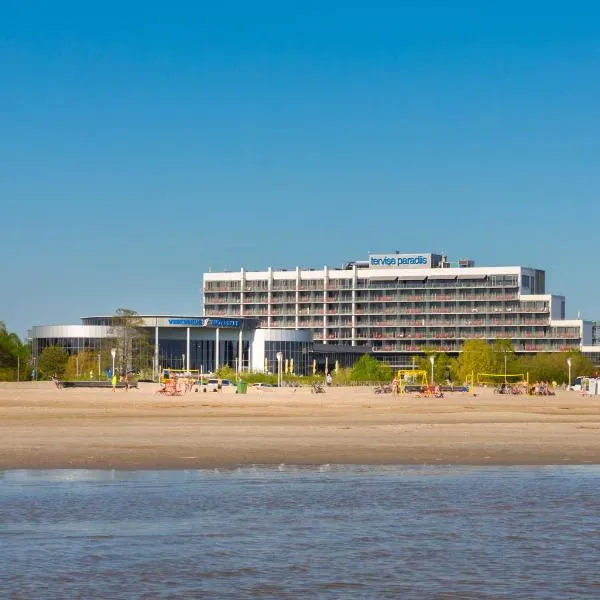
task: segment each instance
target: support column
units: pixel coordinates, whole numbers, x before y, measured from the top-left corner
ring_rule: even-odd
[[[351,319],[351,345],[356,347],[357,343],[356,339],[357,335],[356,327],[357,323],[356,308],[357,286],[357,268],[354,264],[352,268],[353,273],[352,278],[352,305],[351,312],[352,310]]]
[[[240,327],[238,343],[238,374],[242,372],[243,360],[243,346],[242,335],[243,331]]]
[[[186,334],[186,371],[188,371],[189,373],[190,367],[190,327],[187,327]]]
[[[326,327],[327,323],[327,313],[328,307],[327,303],[328,273],[328,267],[326,266],[324,267],[323,288],[323,323],[322,330],[323,344],[328,344],[327,335],[327,331]]]
[[[239,315],[244,317],[244,304],[246,281],[245,274],[245,270],[242,266],[240,274],[240,293],[239,297],[240,307]]]
[[[296,268],[296,278],[295,301],[295,329],[298,330],[299,328],[299,300],[301,276],[300,273],[300,268],[298,265]]]
[[[273,276],[272,267],[268,267],[268,281],[267,302],[268,300],[267,309],[267,328],[270,328],[272,319],[271,312],[272,308],[271,306],[272,302],[272,298]]]
[[[215,371],[219,369],[220,365],[219,361],[220,357],[219,354],[221,353],[219,352],[220,346],[220,331],[218,327],[217,327],[215,331],[215,358],[214,362],[215,366]]]
[[[160,382],[159,361],[159,328],[157,324],[155,327],[155,354],[154,358],[155,368],[155,372],[158,377],[158,378]]]

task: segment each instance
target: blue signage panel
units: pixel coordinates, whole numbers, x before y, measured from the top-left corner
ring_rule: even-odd
[[[168,319],[169,325],[191,326],[198,327],[226,327],[237,328],[241,326],[241,319],[213,318],[178,318]]]
[[[232,327],[236,328],[241,326],[241,322],[239,319],[215,318],[211,318],[204,320],[206,321],[205,326],[212,327]]]

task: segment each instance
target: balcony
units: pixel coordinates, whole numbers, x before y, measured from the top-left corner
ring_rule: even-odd
[[[207,282],[204,288],[204,292],[224,292],[235,291],[239,292],[241,288],[240,282]]]
[[[265,294],[268,290],[268,286],[265,281],[265,285],[261,285],[257,283],[255,284],[251,283],[247,283],[244,287],[244,291],[252,293],[253,292],[265,292]]]

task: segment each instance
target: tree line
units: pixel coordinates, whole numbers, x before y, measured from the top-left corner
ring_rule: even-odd
[[[0,381],[16,381],[28,379],[30,372],[30,348],[28,344],[23,343],[16,333],[8,331],[4,322],[0,320]]]
[[[456,357],[451,357],[432,348],[425,348],[423,355],[412,357],[411,366],[427,372],[430,379],[431,367],[430,357],[434,357],[433,368],[434,380],[439,383],[448,381],[461,384],[480,373],[510,374],[528,374],[530,381],[554,381],[558,383],[567,383],[569,374],[567,359],[571,361],[571,379],[581,376],[590,376],[598,374],[592,362],[578,351],[516,355],[510,340],[501,339],[488,344],[484,339],[466,340],[462,352]],[[121,373],[151,370],[154,351],[148,332],[142,327],[142,319],[134,310],[120,308],[115,311],[109,332],[110,338],[103,341],[99,349],[86,349],[71,355],[64,349],[57,346],[48,347],[43,350],[35,366],[38,378],[49,378],[54,375],[67,379],[104,377],[107,371],[112,368],[112,349],[116,349],[115,370]],[[4,323],[0,321],[0,381],[30,379],[32,369],[30,344],[23,343],[15,333],[9,333]],[[366,354],[361,356],[352,368],[342,368],[333,373],[334,382],[339,385],[361,382],[378,382],[391,381],[394,375],[393,368]],[[261,381],[269,376],[255,374]]]
[[[555,382],[559,384],[568,383],[569,372],[568,359],[571,363],[571,380],[579,376],[594,376],[598,374],[591,360],[587,358],[578,350],[564,352],[521,355],[516,354],[510,340],[502,339],[490,343],[480,339],[465,341],[461,354],[455,358],[442,353],[437,353],[433,348],[425,349],[425,356],[414,357],[413,362],[417,368],[431,373],[430,355],[434,357],[433,371],[435,381],[441,383],[449,380],[455,383],[462,383],[479,374],[515,375],[522,374],[529,377],[530,382],[542,381]]]
[[[429,357],[433,357],[433,378],[436,383],[452,383],[458,386],[477,377],[478,374],[495,374],[501,376],[496,379],[500,383],[505,372],[507,376],[521,374],[532,382],[544,381],[568,384],[569,370],[567,359],[571,361],[571,383],[577,376],[600,376],[592,362],[579,351],[517,355],[509,340],[497,340],[492,343],[477,339],[465,341],[462,352],[456,357],[451,357],[432,348],[424,348],[424,354],[412,357],[410,367],[427,372],[427,381],[431,380],[432,363]],[[390,382],[394,376],[395,370],[373,357],[365,354],[350,368],[340,369],[333,374],[333,382],[338,385],[348,385],[361,382]]]

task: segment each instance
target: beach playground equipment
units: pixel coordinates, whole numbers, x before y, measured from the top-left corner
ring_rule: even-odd
[[[163,369],[161,375],[161,383],[165,383],[170,381],[187,378],[191,378],[195,381],[199,380],[201,375],[199,370],[189,369],[191,370],[179,369]]]
[[[424,370],[403,369],[398,371],[396,375],[399,382],[399,393],[406,393],[410,391],[420,390],[428,386],[428,372]]]
[[[201,375],[199,370],[193,370],[163,369],[161,373],[160,383],[162,384],[157,393],[169,396],[177,396],[187,392],[192,391],[194,384],[200,380]]]
[[[520,373],[478,373],[476,379],[477,386],[493,386],[495,393],[506,394],[515,394],[513,395],[526,394],[529,392],[529,378],[528,374]]]
[[[475,384],[475,376],[473,371],[471,374],[466,376],[465,383],[465,387],[467,391],[469,391],[473,392]]]

